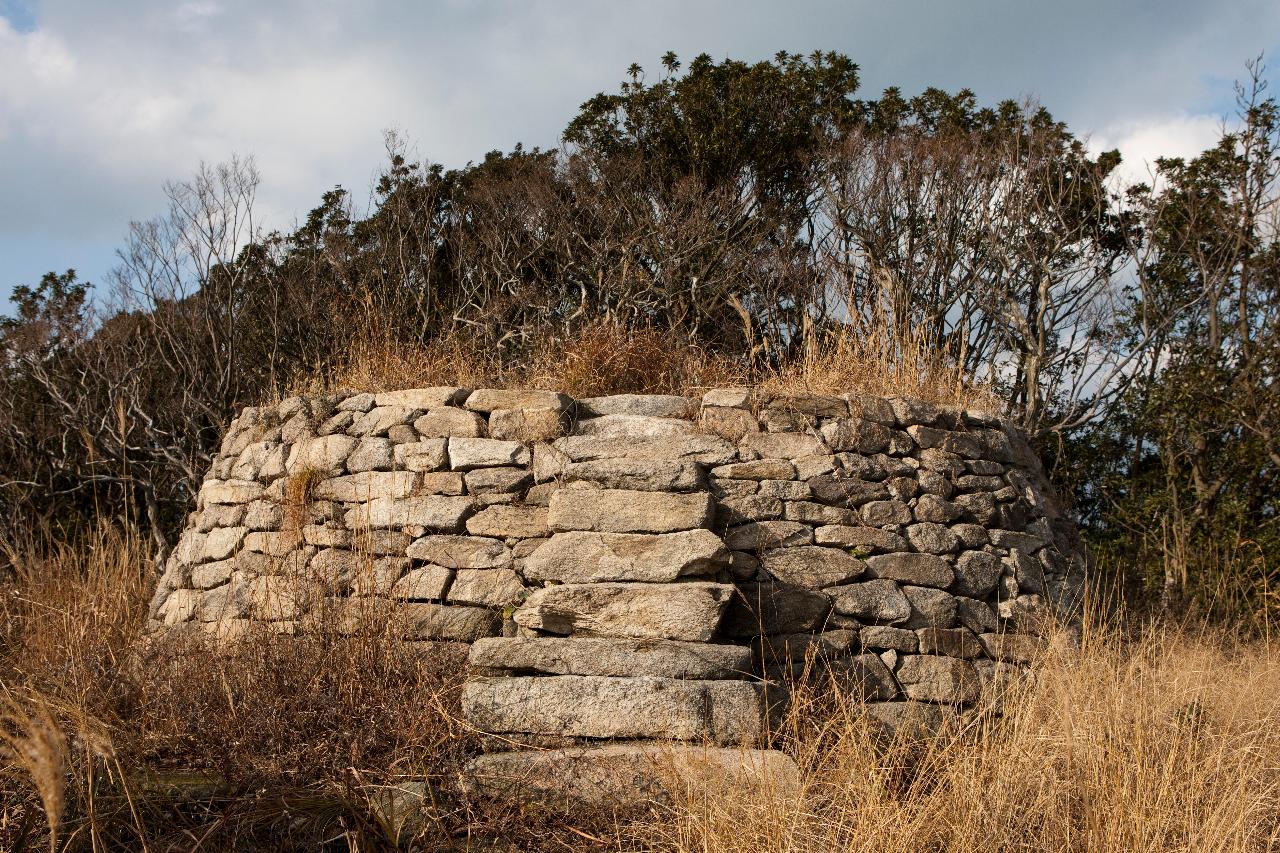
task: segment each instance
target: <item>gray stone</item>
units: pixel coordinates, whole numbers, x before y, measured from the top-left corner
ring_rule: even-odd
[[[466,389],[454,387],[432,387],[428,388],[399,390],[378,393],[375,398],[375,406],[400,407],[421,410],[427,410],[457,404],[466,394]]]
[[[988,533],[991,544],[997,547],[1012,550],[1017,550],[1029,555],[1034,553],[1048,544],[1045,538],[1036,535],[1000,529],[991,529]]]
[[[592,436],[605,438],[652,439],[685,436],[693,432],[693,424],[688,420],[676,418],[667,418],[625,414],[613,414],[588,419],[578,422],[577,435]]]
[[[669,806],[682,802],[691,790],[722,796],[749,796],[755,791],[772,798],[802,790],[801,774],[793,759],[780,751],[638,742],[569,749],[492,753],[474,758],[462,771],[467,789],[494,800],[556,808],[583,807],[593,810],[615,808],[627,809]]]
[[[987,654],[994,660],[1030,664],[1036,662],[1047,648],[1047,643],[1040,637],[1028,634],[1004,633],[982,633],[979,638]]]
[[[459,569],[493,569],[510,567],[512,560],[512,552],[502,541],[487,537],[452,535],[430,535],[415,540],[407,549],[406,553],[408,557],[448,568]]]
[[[352,595],[374,595],[383,596],[391,594],[396,584],[410,569],[410,562],[406,557],[390,556],[363,562],[351,580]]]
[[[393,585],[391,592],[392,597],[399,599],[414,600],[436,600],[443,599],[453,575],[452,570],[439,566],[429,566],[410,570]]]
[[[825,631],[821,633],[800,633],[762,636],[758,639],[762,658],[768,663],[789,662],[807,662],[812,658],[820,657],[828,660],[834,657],[847,655],[859,640],[856,631],[843,629]]]
[[[919,486],[917,480],[912,477],[904,477],[900,476],[886,480],[886,485],[892,498],[905,502],[909,501],[919,495]]]
[[[738,386],[726,388],[709,390],[703,394],[702,401],[703,406],[710,406],[748,409],[752,407],[755,395],[755,389],[750,386]]]
[[[553,445],[545,443],[535,443],[532,449],[532,469],[536,483],[541,484],[551,481],[561,476],[564,470],[572,461],[568,455],[556,449]]]
[[[736,460],[738,454],[735,446],[720,438],[706,435],[692,435],[644,440],[583,435],[560,438],[552,445],[576,462],[594,459],[617,457],[675,460],[683,459],[713,466],[726,464]]]
[[[904,397],[896,397],[888,400],[889,405],[893,408],[898,426],[909,427],[915,425],[932,425],[938,422],[942,413],[936,405],[912,398]]]
[[[709,530],[692,530],[667,534],[602,533],[585,531],[556,533],[527,558],[524,565],[525,577],[535,580],[551,580],[567,583],[586,583],[606,581],[632,581],[667,582],[683,576],[713,574],[728,565],[729,553],[724,543]]]
[[[482,438],[452,439],[438,438],[425,438],[418,442],[413,442],[406,444],[397,444],[394,454],[395,465],[409,471],[438,471],[445,466],[445,446],[452,441],[468,441],[481,442],[489,440]],[[459,466],[453,465],[455,471]]]
[[[200,504],[205,506],[220,504],[243,504],[261,498],[265,490],[261,484],[251,481],[219,480],[207,480],[202,484],[199,494]]]
[[[536,638],[497,638],[482,640],[472,646],[469,660],[473,666],[490,669],[559,675],[648,676],[688,679],[736,679],[752,672],[752,654],[749,648],[741,646],[645,639],[575,637],[569,638],[540,637]]]
[[[858,393],[848,393],[840,396],[847,401],[852,416],[887,426],[894,426],[896,422],[894,411],[888,400],[879,397]]]
[[[904,586],[901,591],[911,604],[911,616],[902,626],[909,628],[923,628],[932,627],[949,628],[956,624],[957,598],[941,590],[928,587]]]
[[[453,603],[472,604],[501,608],[518,604],[525,596],[526,590],[518,575],[512,569],[459,569],[448,592],[448,600]]]
[[[727,635],[735,637],[748,637],[761,634],[786,634],[812,631],[824,625],[831,610],[831,599],[825,594],[775,582],[741,584],[724,619],[723,630]]]
[[[885,623],[899,623],[907,621],[911,615],[911,604],[893,580],[878,579],[831,588],[824,591],[832,600],[837,613]]]
[[[548,507],[525,505],[494,505],[485,508],[467,520],[466,531],[474,535],[500,537],[527,538],[548,536],[552,533],[548,523]]]
[[[664,678],[626,678],[568,675],[544,677],[480,678],[463,687],[463,713],[470,723],[483,731],[593,738],[640,738],[709,741],[716,744],[749,745],[759,742],[764,734],[762,685],[738,681],[716,680],[695,681]]]
[[[859,523],[859,517],[854,510],[830,506],[824,504],[806,501],[788,501],[784,506],[783,517],[788,520],[802,522],[812,525],[847,525]]]
[[[539,409],[552,409],[562,412],[567,411],[572,403],[572,399],[563,394],[551,391],[528,390],[475,389],[466,399],[464,406],[468,410],[488,413],[498,410]]]
[[[247,506],[244,515],[244,525],[253,530],[271,530],[280,528],[284,520],[283,508],[274,502],[258,500],[251,503]],[[229,527],[235,526],[235,523],[228,525],[218,525]]]
[[[579,412],[588,416],[616,415],[621,414],[668,418],[688,418],[697,412],[698,403],[696,399],[671,395],[652,395],[621,394],[608,396],[587,398],[578,400]]]
[[[994,591],[1001,574],[1001,560],[993,554],[980,551],[965,551],[957,558],[955,568],[955,580],[951,588],[956,594],[979,599],[984,598]]]
[[[951,657],[931,655],[905,655],[897,670],[897,678],[907,696],[913,700],[954,704],[967,704],[976,702],[980,694],[981,685],[975,667],[968,661]]]
[[[389,440],[384,438],[365,438],[358,442],[351,454],[347,459],[346,466],[348,471],[353,473],[369,471],[389,471],[394,465],[393,443]]]
[[[875,556],[867,558],[867,575],[876,578],[886,578],[910,584],[943,588],[949,587],[954,579],[953,569],[947,561],[941,557],[927,554],[896,553]]]
[[[885,626],[864,626],[860,631],[860,640],[863,648],[893,650],[904,653],[915,653],[918,649],[918,639],[915,631]]]
[[[749,521],[760,521],[780,518],[785,508],[781,499],[751,494],[721,498],[718,508],[722,523],[737,524]]]
[[[210,531],[203,539],[203,547],[199,554],[199,561],[214,561],[226,559],[234,554],[238,550],[249,531],[246,526],[227,528],[216,528]]]
[[[827,422],[820,431],[829,448],[837,452],[844,452],[848,451],[866,454],[884,451],[889,447],[891,432],[887,427],[872,421],[855,418],[842,418]]]
[[[482,467],[517,466],[529,465],[531,458],[530,449],[520,442],[483,438],[453,437],[448,440],[448,451],[450,466],[453,470],[465,470]]]
[[[695,463],[687,461],[668,461],[649,459],[616,458],[584,461],[563,466],[561,473],[561,482],[568,483],[580,481],[597,483],[605,488],[630,490],[683,492],[697,490],[705,484],[701,468]]]
[[[209,589],[228,582],[235,567],[235,560],[223,560],[216,562],[208,563],[195,567],[191,573],[191,585],[198,589]]]
[[[715,467],[710,473],[715,477],[725,479],[766,480],[789,480],[796,475],[794,466],[790,461],[783,459],[758,459],[750,461]]]
[[[966,549],[980,549],[989,543],[989,538],[985,529],[979,525],[965,523],[954,525],[950,528]]]
[[[699,423],[702,430],[735,442],[749,434],[759,432],[759,422],[751,412],[736,408],[706,406],[701,410]]]
[[[370,393],[357,393],[346,398],[337,405],[338,411],[351,412],[366,412],[373,408],[376,403],[376,399],[374,395]]]
[[[399,406],[378,406],[366,413],[359,415],[348,429],[349,434],[357,436],[376,436],[385,435],[393,427],[410,423],[415,415],[415,409]]]
[[[370,527],[377,528],[419,526],[444,532],[452,532],[460,529],[464,520],[473,512],[474,504],[470,497],[429,495],[399,499],[380,497],[348,511],[345,515],[346,527],[354,529]]]
[[[823,475],[808,479],[808,483],[816,500],[833,506],[854,508],[872,501],[883,500],[888,494],[887,488],[881,483],[865,481],[860,479],[841,477],[830,475]]]
[[[951,657],[970,659],[980,656],[983,652],[983,647],[976,636],[964,628],[921,628],[916,631],[919,642],[919,650],[921,654],[939,654]]]
[[[847,692],[856,699],[865,702],[877,702],[897,698],[899,691],[892,674],[881,658],[874,654],[867,653],[831,663],[828,668],[832,678]]]
[[[824,525],[814,530],[814,540],[817,544],[837,546],[865,553],[903,551],[907,550],[908,544],[904,538],[894,533],[872,527],[844,525]]]
[[[395,625],[404,639],[431,639],[473,642],[483,637],[495,636],[500,633],[502,617],[500,612],[484,608],[424,603],[409,603],[397,607],[394,613]]]
[[[552,529],[559,531],[578,530],[592,530],[600,532],[639,532],[660,533],[709,527],[713,516],[713,499],[706,493],[673,494],[627,490],[563,489],[553,494],[549,509],[549,523]]]
[[[830,450],[821,439],[810,435],[794,433],[757,433],[745,435],[739,443],[745,458],[769,458],[788,459],[829,453]]]
[[[361,473],[321,480],[312,489],[313,498],[351,503],[367,502],[376,498],[395,500],[406,498],[413,494],[418,476],[412,471],[388,471],[382,472],[366,471]]]
[[[735,588],[726,584],[690,582],[674,584],[612,583],[555,585],[534,591],[514,616],[516,623],[524,627],[555,634],[576,633],[605,636],[705,641],[713,637]]]
[[[953,503],[960,508],[966,517],[980,525],[986,526],[993,521],[997,512],[996,502],[993,496],[987,493],[972,493],[956,496]]]
[[[960,518],[963,514],[962,508],[934,494],[925,494],[919,498],[914,509],[914,513],[916,520],[921,522],[950,523]]]
[[[751,522],[730,528],[726,531],[725,542],[731,549],[753,551],[771,548],[810,544],[813,540],[813,532],[808,526],[788,521],[767,521]]]
[[[440,471],[422,473],[415,490],[418,495],[431,495],[436,494],[457,496],[464,494],[464,480],[462,472],[453,472]]]
[[[906,529],[907,538],[915,550],[923,553],[937,555],[950,553],[960,548],[959,538],[945,526],[930,522],[921,522],[909,525]]]
[[[807,545],[774,549],[765,552],[761,558],[765,569],[769,574],[785,583],[798,587],[814,589],[845,583],[861,575],[867,564],[841,550],[829,547]]]
[[[521,493],[534,483],[531,472],[524,468],[506,467],[495,468],[480,468],[467,471],[464,476],[467,493],[477,495],[511,493]]]
[[[908,507],[900,501],[894,500],[881,500],[868,502],[862,506],[860,511],[864,522],[871,526],[882,526],[901,525],[910,523],[912,519],[911,513]]]
[[[806,482],[786,480],[764,480],[759,482],[758,493],[764,497],[775,497],[787,500],[808,500],[812,495],[811,489]]]
[[[415,431],[424,438],[477,437],[485,437],[487,433],[487,425],[485,419],[476,413],[454,407],[432,408],[412,423]]]
[[[957,607],[957,622],[972,632],[979,635],[985,632],[995,631],[998,625],[995,610],[987,603],[958,595],[956,599]]]
[[[526,442],[551,441],[564,435],[566,414],[556,409],[539,408],[535,409],[495,410],[489,416],[488,431],[491,438]]]

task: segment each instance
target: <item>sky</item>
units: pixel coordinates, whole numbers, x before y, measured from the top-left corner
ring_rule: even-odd
[[[396,3],[323,0],[0,0],[0,295],[49,271],[74,267],[89,281],[103,282],[131,221],[148,219],[164,211],[163,182],[188,177],[201,164],[251,154],[263,176],[256,211],[269,227],[288,228],[319,202],[321,193],[339,183],[364,200],[383,160],[383,132],[394,129],[410,141],[417,158],[454,167],[515,144],[553,146],[580,104],[596,92],[615,90],[632,61],[656,73],[662,53],[766,60],[778,51],[840,50],[861,65],[865,97],[897,84],[909,95],[925,87],[972,88],[983,103],[1034,96],[1098,150],[1119,147],[1130,175],[1146,174],[1146,162],[1158,155],[1193,155],[1213,143],[1233,105],[1232,82],[1243,75],[1245,61],[1263,52],[1280,68],[1280,3],[1275,0],[891,0],[631,0],[422,0]]]

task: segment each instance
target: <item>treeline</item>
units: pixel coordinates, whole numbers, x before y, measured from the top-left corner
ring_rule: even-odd
[[[253,216],[258,177],[250,160],[202,168],[192,180],[168,186],[169,210],[154,221],[133,224],[112,280],[94,292],[71,271],[13,291],[17,314],[0,324],[0,498],[10,538],[34,527],[75,528],[105,514],[120,515],[165,549],[232,412],[343,362],[359,346],[460,343],[516,363],[536,342],[571,337],[584,327],[645,328],[749,366],[786,362],[838,331],[924,341],[975,381],[987,383],[1038,442],[1087,526],[1101,563],[1164,597],[1258,615],[1275,605],[1280,479],[1280,192],[1280,112],[1257,62],[1238,92],[1239,113],[1216,147],[1191,160],[1161,159],[1151,182],[1125,186],[1117,177],[1118,153],[1095,154],[1042,107],[1008,101],[986,108],[968,90],[858,99],[858,66],[829,52],[751,64],[698,57],[686,69],[669,53],[655,81],[633,65],[618,92],[591,97],[566,127],[561,149],[496,152],[458,171],[409,162],[399,139],[388,137],[388,162],[367,213],[357,214],[347,191],[333,189],[294,231],[264,233]]]

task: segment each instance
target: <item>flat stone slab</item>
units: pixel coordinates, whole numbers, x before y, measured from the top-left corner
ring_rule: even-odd
[[[620,637],[707,641],[713,636],[735,591],[732,585],[701,582],[666,584],[626,583],[565,584],[548,587],[533,592],[513,617],[523,627],[555,634],[578,634]]]
[[[552,580],[564,583],[584,583],[608,581],[668,582],[682,576],[712,574],[728,565],[729,552],[719,537],[707,530],[691,530],[666,534],[602,533],[586,531],[557,533],[539,547],[525,560],[524,575],[531,580]]]
[[[764,567],[773,577],[786,583],[803,588],[816,589],[845,583],[859,577],[866,570],[866,563],[838,548],[813,545],[792,546],[765,551],[761,559]]]
[[[687,435],[693,432],[693,424],[688,420],[675,418],[628,414],[610,414],[583,420],[578,424],[577,435],[595,436],[607,438],[646,439],[667,438]]]
[[[684,417],[696,412],[699,403],[696,399],[671,395],[654,395],[621,394],[616,395],[579,399],[577,403],[580,412],[590,416],[617,415],[621,414],[670,418]]]
[[[691,461],[621,458],[591,460],[565,465],[560,474],[561,483],[580,481],[592,482],[611,489],[624,489],[646,491],[681,492],[691,491],[703,487],[705,479],[699,466]]]
[[[656,678],[628,678],[566,675],[562,676],[480,678],[464,684],[462,702],[464,717],[480,730],[493,733],[547,735],[596,738],[643,738],[708,741],[720,745],[753,745],[763,738],[763,685],[741,681]]]
[[[713,499],[707,493],[677,494],[623,490],[575,488],[559,490],[551,497],[548,520],[550,527],[556,531],[589,530],[601,532],[628,532],[661,533],[709,527],[714,515]]]
[[[424,560],[435,565],[456,569],[492,569],[509,567],[512,562],[512,551],[500,540],[485,537],[454,535],[430,535],[415,540],[406,551],[407,556],[413,559]]]
[[[346,502],[366,502],[376,498],[402,499],[412,495],[419,474],[411,471],[365,471],[360,473],[323,480],[315,484],[312,495],[319,499]]]
[[[795,798],[801,790],[801,773],[793,760],[781,751],[722,747],[629,743],[571,749],[493,753],[474,758],[462,771],[465,787],[479,795],[516,802],[599,808],[632,808],[677,803],[687,790],[741,795],[743,791],[757,791],[755,799]]]
[[[638,458],[668,460],[683,459],[714,466],[727,464],[738,459],[738,450],[734,445],[720,438],[704,435],[691,435],[641,440],[626,438],[583,435],[562,438],[555,441],[552,445],[575,462],[593,459],[612,458]]]
[[[434,530],[453,531],[460,529],[463,522],[475,509],[471,497],[432,495],[400,499],[378,498],[345,513],[346,526],[350,529],[419,526]]]
[[[908,553],[896,553],[869,557],[866,561],[868,576],[875,578],[885,578],[909,584],[934,587],[944,589],[951,585],[955,578],[954,570],[944,558],[930,554]]]
[[[747,646],[641,639],[578,637],[567,638],[539,637],[535,638],[491,638],[478,641],[471,647],[469,661],[473,666],[507,671],[561,675],[644,676],[708,680],[739,679],[752,672],[753,651]]]

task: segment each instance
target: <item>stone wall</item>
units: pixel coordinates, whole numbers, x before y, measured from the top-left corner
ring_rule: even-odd
[[[777,754],[751,751],[766,745],[768,713],[785,699],[784,676],[816,658],[888,722],[973,705],[983,690],[1033,659],[1046,613],[1071,611],[1078,599],[1083,562],[1073,527],[1059,512],[1038,462],[1016,430],[987,413],[944,409],[908,399],[805,395],[770,397],[748,388],[716,389],[697,398],[625,395],[577,400],[552,391],[429,389],[291,398],[274,407],[248,408],[233,422],[160,583],[151,611],[153,629],[200,629],[227,641],[258,627],[289,634],[315,629],[350,631],[373,624],[406,640],[467,641],[475,674],[464,688],[464,713],[504,751],[477,759],[472,773],[483,787],[522,773],[563,775],[563,762],[592,753],[632,772],[648,741],[673,741],[722,748],[716,766],[777,766]],[[521,744],[559,751],[521,752]]]

